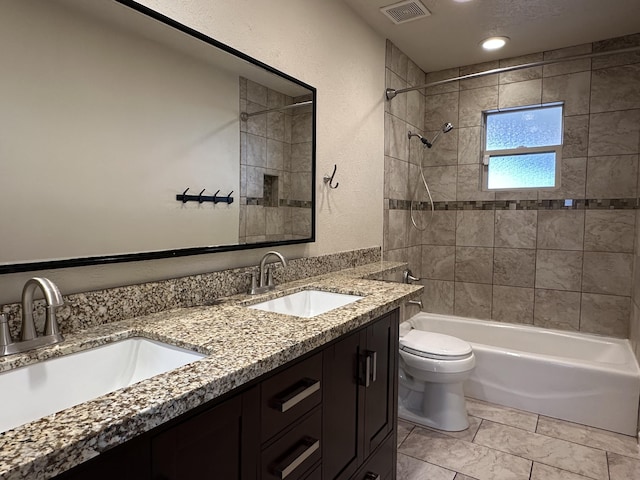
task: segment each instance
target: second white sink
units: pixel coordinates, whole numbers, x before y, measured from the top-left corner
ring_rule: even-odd
[[[364,297],[356,295],[351,295],[315,290],[305,290],[249,306],[249,308],[307,318],[316,316],[357,301]]]
[[[134,337],[83,351],[59,357],[0,373],[0,392],[2,392],[2,408],[0,408],[0,433],[70,407],[90,400],[203,358],[202,354],[140,337]]]

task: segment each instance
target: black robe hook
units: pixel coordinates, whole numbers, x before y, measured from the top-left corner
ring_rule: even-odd
[[[337,181],[334,187],[333,182],[337,170],[337,166],[335,163],[334,166],[333,172],[330,177],[328,174],[325,174],[323,178],[324,182],[324,183],[328,183],[330,188],[334,189],[338,188],[339,184]]]

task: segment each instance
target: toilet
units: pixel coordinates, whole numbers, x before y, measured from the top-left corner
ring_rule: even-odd
[[[409,322],[404,322],[400,325],[399,354],[399,417],[412,422],[446,431],[463,431],[469,426],[462,383],[469,377],[475,366],[475,358],[470,344],[458,338],[447,335],[415,329]]]

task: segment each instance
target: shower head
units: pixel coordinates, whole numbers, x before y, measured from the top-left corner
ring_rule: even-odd
[[[443,133],[447,133],[453,129],[454,128],[452,124],[448,122],[444,124],[443,124],[440,131],[438,131],[434,138],[433,138],[431,142],[426,142],[425,145],[427,148],[431,148],[436,142],[441,134]]]
[[[408,132],[408,137],[410,140],[413,136],[417,136],[419,138],[426,148],[430,148],[434,145],[441,133],[447,133],[455,127],[451,123],[447,122],[447,123],[443,124],[440,131],[439,130],[431,142],[430,142],[425,138],[421,135],[416,133]]]

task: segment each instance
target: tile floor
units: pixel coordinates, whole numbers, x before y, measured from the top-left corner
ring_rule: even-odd
[[[461,432],[445,432],[418,426],[400,419],[398,430],[398,449],[397,480],[635,480],[640,480],[640,450],[635,438],[526,412],[499,406],[467,398],[467,408],[470,418],[470,428]]]

